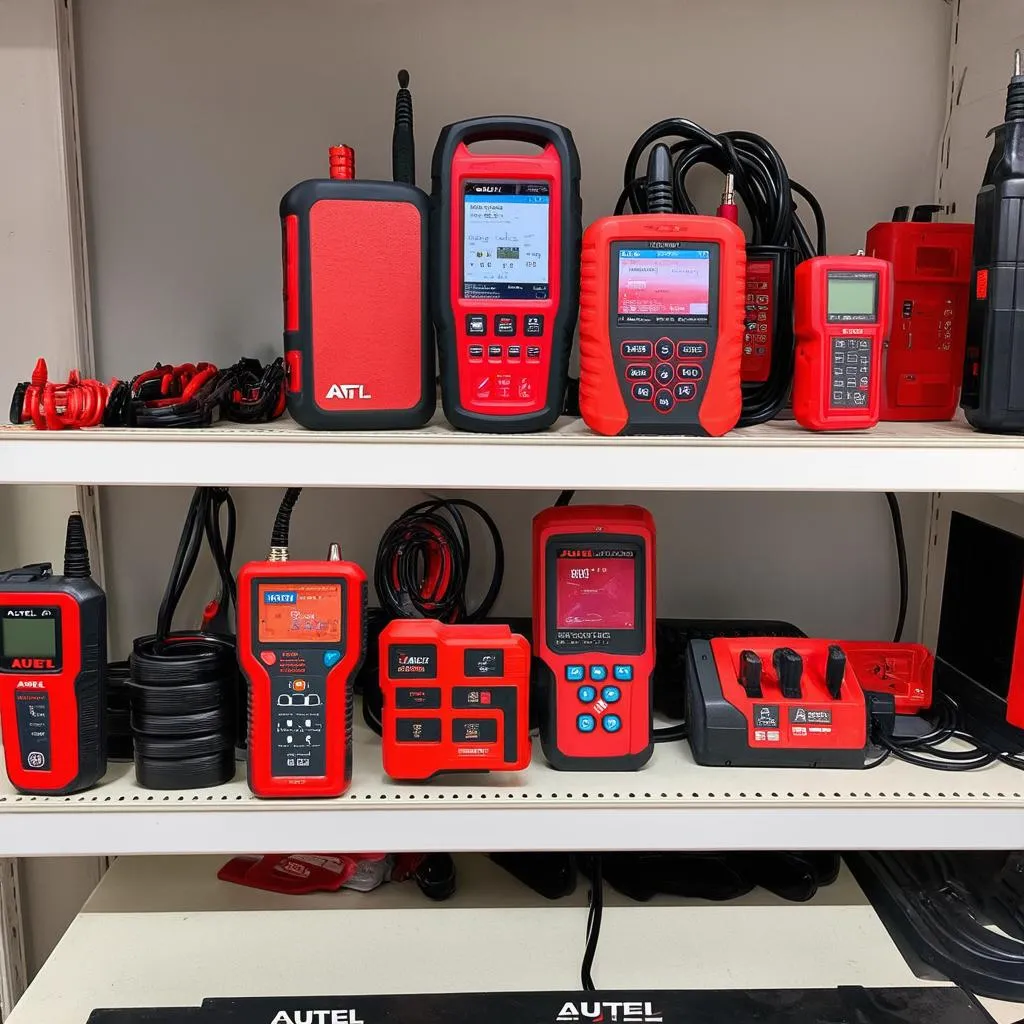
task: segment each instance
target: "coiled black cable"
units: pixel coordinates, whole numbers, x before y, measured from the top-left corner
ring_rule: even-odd
[[[660,141],[675,139],[669,147],[672,158],[672,200],[675,213],[693,215],[698,211],[687,190],[687,175],[697,164],[707,164],[734,176],[735,190],[746,209],[752,225],[747,257],[754,259],[770,257],[777,262],[776,301],[778,312],[768,379],[763,383],[744,385],[743,409],[738,426],[745,427],[770,420],[781,410],[787,398],[793,373],[794,337],[791,313],[793,306],[793,274],[796,264],[827,251],[825,219],[820,204],[808,189],[790,179],[785,165],[777,150],[761,135],[739,131],[714,134],[688,119],[670,118],[652,125],[637,139],[625,163],[624,186],[614,212],[648,213],[645,177],[639,174],[640,159],[649,146]],[[794,194],[805,200],[814,217],[816,238],[813,242],[796,211]]]
[[[285,493],[279,506],[272,531],[271,548],[278,548],[287,549],[289,545],[290,523],[293,510],[302,492],[302,488],[288,488]]]

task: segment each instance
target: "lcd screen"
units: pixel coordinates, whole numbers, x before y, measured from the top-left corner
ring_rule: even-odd
[[[636,563],[633,557],[559,557],[556,561],[556,628],[561,629],[634,629],[636,625]]]
[[[342,588],[340,583],[326,584],[261,584],[258,588],[259,617],[258,638],[261,643],[338,643],[341,639]]]
[[[709,315],[711,280],[711,255],[708,249],[661,249],[638,248],[619,250],[617,311],[620,317],[628,317],[635,321],[642,318],[673,318],[679,323],[707,321]]]
[[[828,317],[854,316],[859,317],[875,317],[877,305],[878,277],[874,274],[855,277],[840,277],[830,275],[828,283]]]
[[[56,620],[52,618],[5,618],[0,621],[2,648],[4,658],[55,658],[57,653]]]

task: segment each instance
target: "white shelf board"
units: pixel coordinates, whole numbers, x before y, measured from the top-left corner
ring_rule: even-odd
[[[17,795],[5,778],[0,783],[0,856],[320,851],[335,849],[342,833],[348,849],[470,851],[604,849],[608,850],[877,849],[1014,849],[1024,847],[1024,773],[1002,764],[955,776],[892,760],[873,770],[707,768],[695,765],[685,742],[659,744],[648,767],[636,773],[570,773],[553,771],[535,747],[533,764],[523,773],[448,775],[417,785],[389,781],[381,770],[379,740],[357,721],[352,788],[342,797],[328,800],[258,800],[248,791],[242,764],[235,782],[207,789],[165,792],[140,788],[130,764],[113,764],[99,787],[67,798]]]
[[[287,420],[256,428],[222,424],[202,431],[99,429],[40,433],[30,427],[0,427],[0,483],[148,485],[310,486],[442,488],[677,490],[919,491],[1024,492],[1024,439],[976,433],[965,422],[882,424],[868,432],[813,434],[783,420],[716,438],[603,438],[590,433],[580,420],[563,419],[551,432],[534,435],[487,435],[456,432],[439,419],[423,430],[388,432],[317,432],[304,430]]]
[[[577,989],[585,931],[584,882],[576,899],[547,903],[482,858],[459,858],[459,893],[449,902],[431,905],[411,882],[372,892],[285,897],[217,882],[214,875],[224,858],[121,858],[113,866],[12,1013],[7,1024],[83,1024],[90,1010],[100,1006],[198,1005],[204,997],[250,995],[346,995],[406,992],[509,991]],[[846,868],[836,882],[807,904],[789,904],[761,892],[728,904],[659,899],[649,904],[626,903],[609,892],[593,974],[600,987],[662,989],[823,987],[850,984],[882,987],[927,985],[914,977]]]

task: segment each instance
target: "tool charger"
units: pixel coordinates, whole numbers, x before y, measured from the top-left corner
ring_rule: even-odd
[[[379,639],[380,683],[383,696],[382,723],[383,770],[397,780],[423,780],[443,772],[518,771],[530,764],[529,713],[530,644],[504,624],[447,624],[431,619],[401,619],[388,623]]]
[[[720,638],[691,642],[686,679],[690,745],[696,762],[705,766],[864,768],[868,739],[869,709],[855,672],[837,643],[821,639]]]

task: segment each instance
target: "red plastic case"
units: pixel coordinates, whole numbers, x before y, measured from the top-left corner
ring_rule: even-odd
[[[528,641],[502,624],[447,624],[431,619],[392,620],[379,635],[380,683],[383,696],[382,731],[383,770],[397,780],[423,780],[442,772],[475,771],[518,771],[530,764],[529,707],[530,649]]]
[[[795,420],[806,429],[819,431],[866,429],[878,424],[881,405],[881,360],[884,341],[890,333],[892,300],[892,265],[886,261],[864,256],[818,257],[800,263],[795,272],[795,318],[796,350],[792,404]],[[873,314],[828,314],[829,282],[833,279],[850,279],[877,274],[877,295]]]
[[[931,707],[934,658],[931,652],[923,645],[907,643],[887,643],[843,640],[838,644],[846,654],[863,690],[893,694],[895,701],[896,714],[913,714]]]
[[[884,421],[927,421],[950,420],[956,413],[962,379],[970,295],[974,228],[972,224],[910,222],[877,223],[867,234],[866,250],[868,255],[892,262],[894,269],[893,328],[884,355],[880,418]]]
[[[742,408],[741,372],[746,286],[746,246],[741,228],[722,218],[668,214],[607,217],[590,224],[584,234],[581,268],[580,332],[580,409],[586,424],[600,435],[655,434],[718,436],[735,427]],[[711,256],[708,324],[668,324],[654,321],[665,318],[641,315],[624,324],[618,310],[618,254],[626,246],[689,249],[705,247]]]
[[[538,514],[533,521],[533,644],[539,664],[542,697],[540,736],[545,757],[554,768],[566,770],[632,770],[642,767],[652,754],[652,676],[655,658],[655,523],[649,512],[636,506],[570,506],[550,508]],[[632,626],[609,626],[593,619],[594,609],[579,612],[590,626],[559,624],[559,587],[565,586],[567,609],[572,581],[586,579],[573,574],[599,569],[601,561],[608,561],[607,571],[618,573],[625,567],[611,565],[611,561],[633,562],[631,604],[621,602],[621,590],[628,585],[625,574],[617,585],[620,607],[606,610],[603,621],[611,622],[611,612],[632,622]]]
[[[356,563],[341,561],[248,562],[238,573],[238,661],[249,687],[248,782],[253,794],[262,797],[335,797],[349,788],[352,766],[352,683],[365,655],[367,583],[365,573]],[[267,639],[260,640],[261,616],[272,614],[267,610],[285,608],[294,624],[316,614],[334,615],[333,607],[318,607],[331,601],[328,594],[310,589],[339,585],[336,638],[299,641],[270,636],[270,631],[281,628],[280,613],[266,623]],[[305,612],[298,595],[304,590],[317,607]],[[333,619],[318,619],[323,632],[334,633]]]

